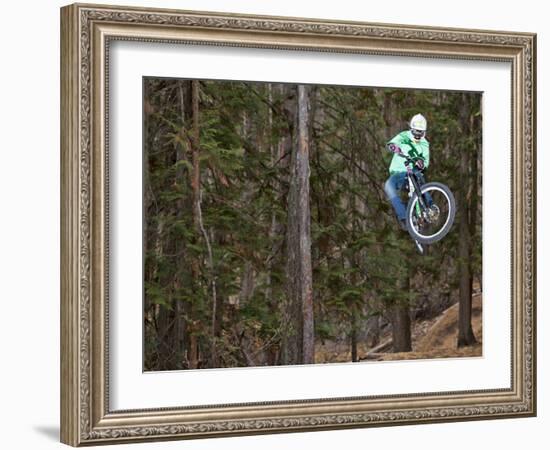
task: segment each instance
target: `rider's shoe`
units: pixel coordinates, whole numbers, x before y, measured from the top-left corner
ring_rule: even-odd
[[[407,231],[406,220],[404,219],[399,219],[399,223],[401,228],[405,231]]]

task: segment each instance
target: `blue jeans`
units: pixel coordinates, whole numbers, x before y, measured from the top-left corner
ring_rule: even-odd
[[[390,176],[385,183],[384,188],[386,195],[391,203],[399,220],[406,220],[406,206],[399,195],[401,190],[405,188],[407,180],[407,172],[397,172]],[[421,185],[425,183],[423,175],[420,171],[415,171]],[[429,207],[431,206],[432,200],[430,195],[426,193],[425,197]]]

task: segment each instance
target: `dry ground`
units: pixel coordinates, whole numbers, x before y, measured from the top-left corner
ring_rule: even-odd
[[[363,344],[358,346],[358,355],[360,360],[369,360],[378,361],[424,359],[459,357],[477,357],[482,356],[482,293],[473,295],[472,304],[472,327],[478,343],[473,346],[457,349],[458,317],[458,303],[450,307],[434,319],[415,322],[412,329],[413,352],[391,353],[391,346],[387,353],[377,352],[373,354],[373,349],[368,348]],[[351,362],[351,355],[349,346],[330,342],[317,345],[316,352],[316,363],[341,362]],[[381,340],[382,345],[391,342],[391,335],[384,335]]]
[[[426,334],[418,339],[417,343],[413,347],[413,352],[401,353],[386,353],[380,359],[385,360],[422,359],[442,358],[451,357],[469,357],[482,356],[482,295],[478,294],[473,296],[472,307],[472,327],[478,343],[473,346],[457,349],[458,319],[458,303],[448,309],[431,325]]]

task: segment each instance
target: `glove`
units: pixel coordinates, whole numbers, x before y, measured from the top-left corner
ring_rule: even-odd
[[[393,143],[389,143],[391,144],[388,144],[388,148],[391,152],[399,154],[403,152],[402,151],[401,148],[397,145]]]
[[[420,170],[423,170],[425,167],[424,161],[422,159],[418,159],[415,163],[416,167]]]

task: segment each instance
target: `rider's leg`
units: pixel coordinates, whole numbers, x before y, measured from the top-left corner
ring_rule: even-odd
[[[429,192],[428,192],[424,194],[424,198],[427,203],[427,207],[431,207],[433,203],[433,200]],[[426,182],[424,176],[422,172],[418,171],[416,174],[421,186],[423,186]]]
[[[399,195],[399,190],[402,189],[406,176],[406,172],[400,172],[392,175],[388,178],[384,186],[384,189],[388,199],[391,203],[398,218],[402,223],[405,221],[406,215],[406,207],[402,201]]]

